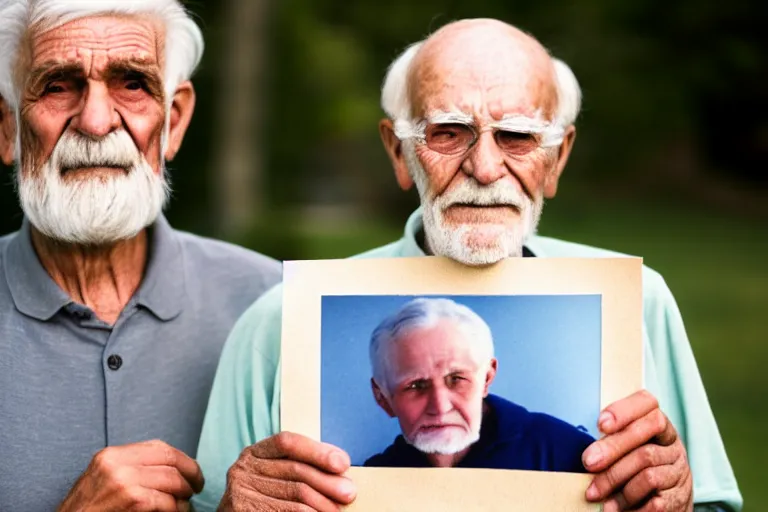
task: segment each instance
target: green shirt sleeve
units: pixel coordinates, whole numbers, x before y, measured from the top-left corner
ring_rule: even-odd
[[[237,459],[243,449],[279,431],[279,399],[280,387],[279,376],[282,290],[279,285],[266,293],[243,314],[234,327],[223,349],[211,393],[196,457],[205,477],[205,485],[202,493],[194,497],[193,504],[196,511],[215,511],[226,488],[226,475],[229,468]]]
[[[659,401],[661,408],[676,428],[686,448],[694,484],[694,499],[697,504],[720,503],[735,511],[741,510],[743,502],[698,370],[679,309],[669,289],[661,276],[646,267],[643,275],[644,285],[644,299],[645,353],[644,364],[645,386]]]

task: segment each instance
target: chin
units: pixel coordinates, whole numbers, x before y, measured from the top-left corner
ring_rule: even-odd
[[[521,256],[524,236],[521,230],[495,224],[486,224],[480,225],[474,224],[441,231],[442,236],[434,237],[428,237],[430,247],[435,254],[447,257],[469,266],[482,266],[494,264],[506,258]]]

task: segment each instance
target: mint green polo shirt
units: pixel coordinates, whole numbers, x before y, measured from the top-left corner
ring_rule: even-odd
[[[244,448],[279,432],[281,311],[282,307],[282,289],[279,284],[255,302],[236,323],[224,347],[214,382],[204,423],[197,455],[206,480],[203,492],[195,497],[194,504],[197,511],[215,510],[226,486],[226,473]],[[676,302],[661,275],[644,265],[643,269],[644,323],[644,385],[657,398],[662,409],[676,427],[686,447],[694,481],[694,499],[697,504],[719,503],[738,511],[742,506],[742,499],[703,386]],[[534,235],[525,245],[537,257],[621,257],[625,255],[601,249]],[[403,236],[400,240],[356,256],[374,258],[413,257],[426,255],[417,243],[417,235],[422,229],[421,208],[408,218]]]

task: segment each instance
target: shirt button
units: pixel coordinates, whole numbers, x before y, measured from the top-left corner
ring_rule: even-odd
[[[115,354],[108,356],[107,363],[108,367],[112,370],[117,370],[121,367],[123,362],[121,356]]]

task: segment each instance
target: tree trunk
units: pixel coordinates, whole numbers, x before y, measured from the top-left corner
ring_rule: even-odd
[[[213,133],[215,159],[212,174],[215,192],[215,206],[217,229],[219,235],[230,239],[239,237],[258,217],[265,207],[265,198],[263,192],[263,152],[264,143],[262,133],[265,99],[265,70],[267,63],[269,0],[227,0],[224,5],[223,22],[223,43],[221,47],[219,75],[220,83],[217,100],[217,126]]]

